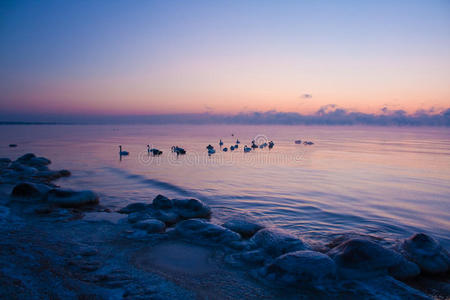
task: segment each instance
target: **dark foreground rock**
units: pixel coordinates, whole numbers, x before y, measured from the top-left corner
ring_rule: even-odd
[[[51,189],[46,195],[45,200],[49,203],[57,206],[64,207],[80,207],[86,205],[93,205],[99,203],[99,197],[95,192],[91,191],[77,191],[57,189]]]

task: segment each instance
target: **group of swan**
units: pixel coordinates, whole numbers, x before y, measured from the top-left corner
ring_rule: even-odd
[[[274,145],[273,140],[268,143],[264,142],[264,143],[260,145],[256,145],[255,141],[253,139],[251,148],[246,145],[244,147],[244,152],[250,152],[254,148],[264,148],[268,146],[270,150]],[[150,148],[150,145],[147,145],[147,149],[148,153],[157,156],[161,155],[163,152],[158,149],[154,148]],[[172,146],[171,148],[172,152],[176,153],[177,155],[182,154],[186,154],[185,149],[177,146]],[[125,156],[129,155],[129,151],[122,150],[122,145],[119,145],[119,156]],[[210,144],[206,147],[209,155],[216,153],[216,151],[213,146]],[[234,151],[234,150],[239,148],[240,142],[238,138],[235,145],[230,146],[230,151]],[[221,148],[224,144],[223,141],[220,138],[219,145]],[[227,152],[229,148],[225,147],[221,151]],[[313,142],[308,142],[309,146]]]

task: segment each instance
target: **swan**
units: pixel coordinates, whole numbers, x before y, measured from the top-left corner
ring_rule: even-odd
[[[249,146],[248,148],[246,144],[244,147],[244,152],[249,152],[252,150]]]
[[[255,142],[253,139],[251,147],[254,148],[258,148],[258,144],[257,146]]]
[[[235,147],[234,146],[230,146],[230,151],[234,151]]]
[[[163,152],[158,149],[154,148],[150,148],[149,144],[148,146],[147,144],[147,149],[149,154],[152,153],[154,155],[161,155]]]
[[[119,155],[122,155],[120,156],[125,155],[123,156],[129,155],[129,152],[128,151],[124,151],[123,152],[122,147],[123,146],[119,145]]]
[[[272,141],[270,141],[268,145],[269,149],[272,149],[274,145],[274,142]]]
[[[240,146],[237,144],[233,147],[236,149]]]
[[[303,142],[300,140],[295,140],[295,144],[300,144]]]
[[[225,146],[223,149],[224,152],[227,152],[228,150],[227,146],[226,148]]]
[[[214,149],[214,147],[210,144],[205,148],[209,150]]]
[[[238,138],[236,141],[236,144],[240,144],[240,142]]]
[[[305,141],[304,144],[307,145],[313,145],[314,143],[310,141]]]
[[[215,153],[215,151],[212,147],[211,149],[208,149],[208,154],[210,155]]]
[[[220,138],[219,145],[222,146],[224,144],[222,140]]]
[[[186,154],[186,151],[182,148],[177,146],[173,146],[171,147],[172,151],[173,152],[177,154],[177,155],[182,154]]]

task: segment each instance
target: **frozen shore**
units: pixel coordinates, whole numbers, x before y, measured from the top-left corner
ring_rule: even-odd
[[[152,195],[138,203],[131,204],[117,211],[104,207],[95,191],[76,191],[61,189],[53,181],[71,174],[66,170],[53,171],[49,169],[50,159],[27,154],[13,161],[7,158],[0,158],[0,229],[2,237],[0,244],[0,298],[17,299],[40,299],[51,298],[74,299],[249,299],[272,298],[294,299],[365,298],[383,299],[388,298],[411,299],[450,298],[449,255],[433,238],[423,234],[417,234],[389,248],[367,236],[342,236],[331,244],[316,246],[274,228],[265,228],[260,224],[244,219],[235,219],[222,224],[215,224],[209,220],[214,213],[208,205],[196,199],[170,199],[160,195]]]

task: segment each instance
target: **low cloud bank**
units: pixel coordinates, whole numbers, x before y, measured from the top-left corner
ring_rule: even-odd
[[[86,115],[82,116],[69,115],[63,116],[50,115],[46,116],[41,115],[29,116],[0,116],[0,124],[17,123],[40,123],[45,122],[49,124],[73,123],[90,124],[246,124],[250,125],[263,124],[296,125],[360,125],[397,126],[450,126],[450,108],[439,112],[432,110],[419,110],[412,114],[408,114],[402,110],[391,110],[385,107],[381,109],[379,114],[370,114],[350,111],[340,108],[333,104],[329,104],[320,108],[318,111],[313,114],[305,115],[293,112],[280,112],[276,111],[258,112],[243,112],[233,115],[208,113],[190,114],[141,115],[123,116],[90,116]]]

